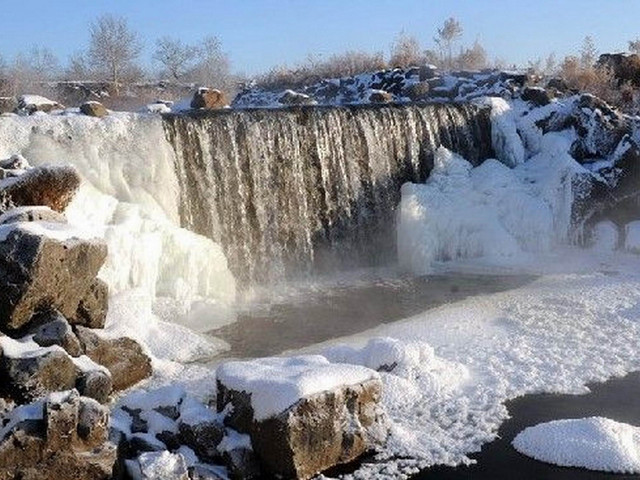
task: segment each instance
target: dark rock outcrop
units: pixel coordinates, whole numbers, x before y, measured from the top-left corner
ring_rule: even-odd
[[[640,58],[637,54],[617,53],[609,53],[600,55],[597,65],[601,67],[606,67],[611,69],[619,85],[629,82],[636,87],[640,87]]]
[[[526,101],[533,105],[538,107],[548,105],[551,101],[551,97],[548,91],[542,88],[538,87],[526,87],[521,91],[521,96],[522,100]]]
[[[15,330],[25,326],[36,312],[54,308],[73,324],[78,315],[79,304],[87,295],[96,276],[106,257],[107,251],[105,243],[97,241],[85,241],[74,238],[67,240],[59,240],[35,233],[19,226],[9,232],[0,243],[0,285],[4,285],[0,292],[0,330]]]
[[[77,479],[88,480],[107,480],[111,478],[116,458],[116,447],[108,442],[107,435],[109,420],[109,411],[90,399],[79,397],[76,391],[72,391],[50,397],[45,401],[37,404],[33,408],[42,408],[42,418],[16,422],[4,438],[0,439],[0,466],[11,468],[0,468],[0,480],[36,479],[41,480]]]

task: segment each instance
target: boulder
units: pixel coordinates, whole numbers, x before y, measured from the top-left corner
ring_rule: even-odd
[[[427,99],[429,94],[430,88],[428,81],[422,81],[417,83],[413,84],[406,88],[405,95],[413,101],[418,101]]]
[[[11,356],[5,351],[0,359],[0,371],[4,384],[0,387],[12,398],[21,403],[29,402],[55,391],[68,390],[74,388],[78,374],[78,369],[68,355],[62,351],[49,351],[45,350],[34,355],[26,356]]]
[[[388,103],[392,101],[394,97],[390,93],[383,90],[372,90],[369,95],[368,100],[371,103]]]
[[[9,210],[0,216],[0,224],[40,221],[44,222],[65,224],[67,221],[66,216],[47,207],[35,206],[31,206],[27,207],[20,207]]]
[[[280,104],[288,106],[316,105],[317,103],[313,98],[308,95],[290,90],[286,90],[278,100]]]
[[[630,83],[636,87],[640,87],[640,56],[636,54],[616,53],[612,54],[602,54],[599,58],[597,65],[600,67],[605,67],[611,69],[620,86],[625,83]]]
[[[28,412],[17,409],[9,417],[9,430],[4,437],[0,439],[0,463],[4,468],[0,468],[0,480],[58,480],[63,478],[89,480],[106,480],[111,478],[117,455],[115,446],[108,442],[107,435],[109,420],[109,411],[92,400],[80,397],[75,391],[53,394],[44,402],[39,402],[30,406]]]
[[[260,465],[253,450],[248,447],[241,446],[228,450],[223,453],[223,462],[229,473],[229,477],[233,480],[246,480],[263,478]]]
[[[224,435],[224,426],[218,422],[212,421],[206,421],[196,424],[192,424],[181,422],[179,425],[179,441],[193,450],[203,462],[214,463],[220,455],[217,449]]]
[[[16,97],[0,97],[0,114],[14,112],[18,105],[18,101],[17,101]]]
[[[383,411],[379,405],[382,388],[381,380],[376,373],[363,367],[345,366],[330,364],[322,357],[310,356],[259,360],[248,362],[231,362],[218,367],[217,407],[219,412],[228,412],[225,422],[250,436],[251,444],[263,471],[275,476],[289,478],[308,479],[334,466],[350,462],[386,441],[387,431]],[[319,377],[326,389],[305,394],[291,405],[281,409],[292,400],[287,392],[299,392],[312,384],[317,386]],[[332,378],[340,378],[333,388],[327,380]]]
[[[94,280],[106,257],[107,249],[103,241],[94,240],[88,241],[73,237],[73,231],[57,230],[49,237],[46,228],[39,224],[35,232],[29,227],[32,223],[17,224],[0,242],[0,283],[4,288],[0,289],[0,329],[15,330],[25,326],[36,312],[55,309],[73,324],[78,316],[79,303],[86,297]]]
[[[72,200],[81,182],[80,177],[75,168],[68,166],[42,166],[31,169],[5,185],[0,184],[0,195],[10,206],[46,206],[57,212],[63,212]]]
[[[34,323],[39,324],[34,330],[34,335],[33,340],[39,345],[43,347],[48,347],[54,345],[59,345],[73,357],[77,357],[81,355],[82,351],[80,343],[66,319],[58,312],[54,311],[48,311],[43,313],[39,313],[34,316]]]
[[[23,95],[18,98],[18,103],[15,111],[19,113],[23,112],[30,115],[39,112],[43,112],[48,113],[54,110],[63,110],[65,107],[59,103],[42,96],[36,95]]]
[[[103,117],[108,115],[108,112],[104,105],[99,102],[95,101],[84,102],[80,107],[80,112],[87,116],[98,117]]]
[[[522,100],[526,101],[533,105],[537,107],[548,105],[551,101],[551,97],[549,93],[544,88],[538,87],[524,87],[521,92],[521,96]]]
[[[97,369],[82,372],[77,379],[76,387],[82,395],[94,399],[100,403],[106,403],[113,390],[113,382],[110,372]]]
[[[564,79],[558,77],[549,79],[545,88],[554,90],[560,93],[565,93],[569,91],[569,87],[567,83]]]
[[[108,298],[109,292],[108,285],[99,278],[95,278],[90,285],[89,289],[85,295],[80,301],[78,306],[76,318],[74,323],[80,325],[95,329],[104,328],[108,310]]]
[[[166,451],[160,452],[149,452],[141,454],[138,458],[138,463],[140,470],[141,478],[148,480],[190,480],[187,466],[184,457],[178,453],[176,454]]]
[[[107,368],[111,374],[114,391],[123,390],[152,375],[151,359],[144,353],[141,346],[135,340],[125,337],[110,339],[105,339],[98,336],[95,332],[88,328],[77,326],[76,333],[82,344],[85,354],[96,363]]]
[[[226,107],[228,104],[226,97],[220,90],[214,89],[201,88],[195,93],[191,103],[191,108],[198,109],[218,109]]]

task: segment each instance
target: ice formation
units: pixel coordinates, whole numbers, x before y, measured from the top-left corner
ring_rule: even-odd
[[[544,462],[567,467],[580,467],[592,470],[631,474],[640,474],[640,428],[635,426],[600,417],[578,419],[557,420],[527,428],[518,434],[513,442],[514,448],[523,454]]]

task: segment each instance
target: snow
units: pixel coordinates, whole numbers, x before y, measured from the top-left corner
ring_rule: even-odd
[[[517,132],[515,120],[511,106],[506,100],[496,97],[484,97],[476,102],[482,105],[487,105],[491,107],[492,139],[493,148],[499,160],[509,167],[514,167],[524,162],[525,158],[525,150],[521,139]]]
[[[33,106],[54,105],[58,103],[45,97],[37,95],[28,94],[19,96],[19,104],[27,106]]]
[[[566,241],[569,234],[571,209],[573,199],[572,182],[583,170],[565,151],[570,146],[563,135],[547,134],[544,140],[544,151],[512,170],[497,161],[489,159],[476,168],[459,156],[441,147],[436,151],[433,170],[425,184],[406,184],[402,186],[398,228],[398,258],[402,267],[418,275],[433,271],[434,263],[464,258],[484,258],[503,264],[517,263],[528,254],[548,251],[553,246]]]
[[[48,352],[57,351],[64,352],[63,348],[56,345],[48,347],[42,347],[33,340],[33,335],[26,336],[20,339],[16,339],[0,334],[0,350],[4,356],[11,358],[31,358],[36,357]]]
[[[283,412],[303,398],[319,393],[336,389],[343,386],[358,384],[379,377],[376,372],[365,367],[340,364],[331,364],[325,357],[318,355],[264,358],[251,361],[224,363],[217,368],[217,380],[230,389],[245,392],[251,395],[251,402],[254,413],[254,419],[260,421],[277,415]]]
[[[72,357],[73,362],[76,367],[82,372],[87,372],[100,371],[109,375],[110,375],[109,370],[105,367],[95,362],[85,355],[82,355],[78,357]]]
[[[625,227],[625,249],[630,252],[635,253],[640,253],[640,221],[634,221],[629,223]]]
[[[566,467],[580,467],[593,470],[618,473],[635,474],[640,473],[640,428],[635,426],[600,417],[578,419],[557,420],[527,428],[517,435],[513,442],[514,448],[523,454],[544,462]]]
[[[183,480],[188,477],[186,463],[181,454],[174,454],[167,451],[161,452],[149,452],[141,454],[138,458],[142,477],[148,480]]]

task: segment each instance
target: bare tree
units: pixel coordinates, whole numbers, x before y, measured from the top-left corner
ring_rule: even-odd
[[[477,39],[471,48],[467,48],[461,52],[455,63],[462,69],[475,70],[480,70],[487,67],[488,61],[487,52]]]
[[[593,38],[590,36],[586,36],[583,41],[583,43],[580,52],[580,63],[582,68],[590,68],[594,66],[597,59],[597,49],[594,42]]]
[[[437,35],[434,39],[442,53],[443,61],[447,68],[452,68],[453,62],[453,46],[463,33],[463,29],[459,21],[453,17],[449,17],[444,23],[442,27],[437,30]]]
[[[545,61],[545,71],[544,73],[549,76],[554,76],[557,72],[558,66],[558,62],[556,56],[554,52],[551,52],[547,57]]]
[[[640,39],[636,39],[634,40],[630,40],[628,43],[629,51],[636,54],[640,55]]]
[[[153,56],[154,60],[160,62],[172,78],[177,81],[182,79],[189,71],[198,55],[198,48],[185,44],[180,40],[166,36],[156,40],[156,49]]]
[[[230,65],[228,57],[222,50],[222,46],[220,40],[213,35],[202,40],[197,48],[197,60],[196,64],[188,76],[193,81],[203,86],[215,86],[228,91],[234,88],[233,81],[230,72]]]
[[[11,66],[7,68],[7,73],[8,81],[15,95],[22,93],[34,93],[47,95],[50,89],[47,82],[56,78],[60,72],[58,59],[48,48],[39,46],[33,46],[27,53],[21,52],[17,54]]]
[[[408,35],[405,31],[401,31],[396,38],[391,48],[391,54],[389,62],[391,67],[406,67],[419,65],[424,63],[424,58],[422,54],[420,45],[418,41],[414,36]]]
[[[83,52],[76,52],[69,56],[67,67],[65,71],[66,77],[71,80],[86,80],[93,79],[93,73],[89,66],[89,62],[85,53]]]
[[[117,94],[119,90],[119,85],[123,79],[136,73],[137,67],[134,62],[142,50],[142,45],[137,34],[130,28],[126,19],[122,17],[107,14],[98,18],[90,27],[90,45],[88,53],[88,57],[93,67],[101,73],[106,75],[113,84]]]

